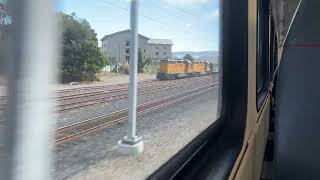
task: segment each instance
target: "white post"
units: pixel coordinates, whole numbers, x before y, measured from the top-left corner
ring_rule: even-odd
[[[0,135],[4,138],[3,147],[5,157],[0,158],[0,179],[13,180],[18,180],[23,179],[27,180],[42,179],[50,179],[52,159],[51,150],[53,140],[49,132],[54,121],[53,106],[51,102],[52,96],[52,84],[56,76],[57,62],[58,53],[57,55],[58,30],[52,0],[12,0],[10,8],[12,15],[12,28],[9,35],[7,64],[6,69],[8,73],[8,109],[6,113],[6,118],[3,123],[3,127]]]
[[[134,154],[143,152],[143,142],[141,141],[141,137],[136,137],[136,127],[137,105],[137,87],[138,65],[138,4],[139,0],[131,0],[131,14],[130,18],[131,26],[131,41],[130,46],[131,44],[130,59],[129,63],[130,65],[130,74],[129,93],[128,116],[128,136],[125,136],[124,139],[118,142],[120,152],[127,154]]]
[[[131,1],[131,36],[131,42],[130,60],[130,76],[129,97],[129,115],[128,113],[129,121],[129,129],[128,140],[130,140],[135,141],[136,135],[136,119],[137,97],[137,87],[138,55],[138,1],[136,0],[132,0],[134,1]]]

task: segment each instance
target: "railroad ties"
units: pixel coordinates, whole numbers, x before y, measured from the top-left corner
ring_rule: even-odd
[[[184,101],[203,93],[206,92],[216,86],[218,81],[216,75],[211,75],[209,76],[205,76],[167,81],[163,81],[149,80],[140,82],[138,88],[138,95],[152,94],[158,92],[167,91],[168,89],[179,88],[188,85],[194,88],[172,95],[169,94],[165,97],[140,104],[138,107],[137,115],[139,116],[146,113],[159,110],[167,107],[170,105]],[[86,108],[128,98],[128,84],[124,83],[122,84],[93,86],[68,89],[56,91],[57,97],[54,101],[58,104],[56,111],[59,113],[63,113],[74,110],[78,110],[82,108]],[[111,126],[122,122],[127,121],[128,109],[127,108],[98,116],[52,130],[48,133],[55,133],[55,138],[54,142],[58,145],[70,142],[91,133]],[[5,109],[7,97],[3,96],[0,99],[0,111]],[[197,88],[195,83],[204,84],[198,87]]]

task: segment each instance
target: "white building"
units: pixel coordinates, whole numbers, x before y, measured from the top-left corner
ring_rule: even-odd
[[[102,44],[102,49],[104,53],[108,56],[112,64],[121,64],[128,63],[130,58],[130,43],[131,45],[130,36],[130,30],[121,31],[108,35],[104,36],[101,40]],[[139,34],[139,39],[138,37],[139,45],[139,49],[141,52],[144,59],[151,58],[155,62],[159,62],[160,59],[170,59],[172,56],[172,46],[173,44],[171,40],[167,39],[151,39],[145,36]]]
[[[172,46],[173,44],[171,40],[169,39],[150,39],[148,42],[149,46],[148,55],[148,57],[153,59],[155,63],[156,62],[160,62],[161,59],[171,59],[172,57]]]
[[[102,43],[102,49],[105,54],[109,57],[110,61],[114,64],[121,64],[128,63],[130,58],[130,50],[131,41],[130,30],[126,30],[107,35],[105,36],[101,39]],[[142,54],[143,58],[147,58],[148,44],[148,40],[150,39],[146,37],[139,34],[139,46],[138,46]]]

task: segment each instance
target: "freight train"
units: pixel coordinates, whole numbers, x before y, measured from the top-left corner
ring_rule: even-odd
[[[161,60],[160,63],[160,70],[158,74],[157,75],[157,79],[160,80],[168,80],[185,78],[192,77],[207,75],[212,74],[213,72],[213,64],[208,63],[207,61],[201,62],[196,62],[192,63],[191,61],[187,60]]]

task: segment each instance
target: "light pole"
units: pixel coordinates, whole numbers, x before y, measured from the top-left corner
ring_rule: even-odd
[[[137,87],[138,65],[138,4],[139,0],[131,0],[131,14],[130,18],[131,26],[131,42],[132,42],[130,54],[130,74],[129,93],[128,116],[128,135],[122,140],[118,141],[119,151],[124,154],[134,154],[143,152],[143,142],[140,137],[136,136],[136,132],[137,98]]]

